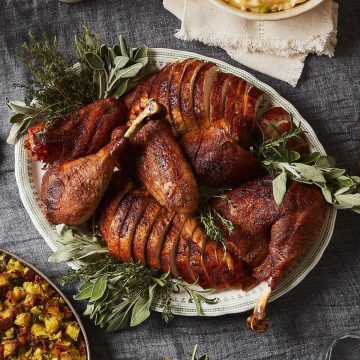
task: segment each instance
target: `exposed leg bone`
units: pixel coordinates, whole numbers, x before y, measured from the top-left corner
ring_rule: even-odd
[[[138,125],[140,125],[144,119],[151,115],[153,115],[160,112],[161,108],[161,106],[153,99],[149,99],[147,104],[143,111],[141,112],[131,124],[131,125],[124,135],[125,138],[129,138],[129,139],[133,138],[140,129],[142,127]]]
[[[247,318],[247,324],[250,329],[256,332],[261,333],[265,332],[267,330],[268,326],[268,321],[266,318],[266,306],[272,290],[271,289],[269,285],[266,285],[266,287],[264,291],[261,295],[255,307],[252,315]]]

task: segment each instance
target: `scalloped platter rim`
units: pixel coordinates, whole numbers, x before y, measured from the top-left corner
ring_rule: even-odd
[[[21,137],[15,147],[15,175],[21,199],[34,225],[49,246],[54,251],[60,247],[57,242],[58,236],[53,225],[46,220],[41,208],[39,192],[43,171],[40,163],[34,163],[24,150],[24,137]],[[222,70],[240,77],[262,89],[266,93],[263,107],[276,106],[281,106],[291,113],[295,122],[300,125],[307,133],[312,149],[324,155],[326,154],[324,149],[311,127],[293,106],[273,89],[247,72],[221,61],[194,53],[176,50],[159,48],[151,48],[149,52],[149,62],[153,69],[159,69],[171,62],[191,57],[213,62]],[[321,235],[315,245],[293,266],[287,272],[281,282],[271,295],[270,301],[277,299],[298,285],[319,261],[331,238],[333,231],[337,212],[334,207],[328,206],[325,223]],[[216,316],[247,311],[253,308],[264,288],[266,283],[262,283],[248,291],[234,290],[218,291],[208,296],[218,298],[218,303],[214,305],[204,304],[202,310],[204,316]],[[185,291],[173,295],[172,302],[172,308],[175,315],[198,316],[194,305]],[[161,304],[154,303],[153,310],[162,312]],[[68,265],[74,268],[78,266],[76,262],[69,262]]]

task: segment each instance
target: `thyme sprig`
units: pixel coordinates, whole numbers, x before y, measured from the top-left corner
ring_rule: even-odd
[[[16,143],[20,135],[27,131],[30,126],[36,122],[45,121],[45,131],[56,121],[61,121],[68,114],[97,99],[113,96],[117,98],[123,95],[129,87],[133,85],[147,73],[146,66],[148,59],[147,54],[148,48],[143,45],[135,49],[128,46],[122,36],[119,37],[119,43],[111,47],[102,44],[99,36],[91,32],[86,26],[82,31],[75,36],[75,43],[78,53],[77,62],[67,58],[61,51],[57,39],[49,40],[45,34],[40,40],[29,31],[29,40],[22,45],[22,53],[18,56],[30,72],[30,79],[24,84],[15,85],[24,89],[28,102],[6,100],[6,103],[11,111],[15,113],[10,120],[12,127],[7,141],[12,144]]]
[[[273,176],[273,190],[274,198],[277,204],[281,204],[286,193],[287,179],[317,186],[321,189],[323,195],[326,201],[331,204],[340,209],[351,209],[360,214],[360,177],[348,175],[345,169],[335,168],[335,159],[329,156],[323,156],[318,152],[314,152],[308,155],[302,155],[297,152],[290,149],[288,145],[290,139],[293,139],[301,143],[305,143],[301,134],[304,130],[292,123],[291,129],[284,133],[280,134],[279,130],[272,123],[272,127],[276,128],[279,135],[274,139],[267,139],[264,137],[262,142],[259,146],[254,148],[254,152],[260,159],[264,168]]]
[[[221,188],[217,189],[215,188],[203,186],[199,188],[199,207],[197,213],[197,217],[202,224],[207,235],[212,239],[219,243],[223,248],[226,255],[226,245],[224,241],[225,236],[224,229],[231,235],[233,235],[235,231],[235,228],[232,222],[224,217],[217,211],[209,205],[210,201],[215,198],[220,198],[228,202],[230,206],[235,207],[237,206],[227,197],[225,193],[231,189]]]
[[[87,306],[84,315],[88,316],[98,325],[109,331],[115,331],[130,326],[137,326],[150,316],[152,304],[159,304],[163,309],[162,316],[165,321],[170,321],[173,317],[171,306],[172,295],[183,290],[189,294],[190,301],[194,303],[199,316],[202,312],[202,303],[213,304],[218,300],[214,298],[208,298],[204,295],[211,293],[211,290],[195,290],[180,279],[171,278],[169,274],[143,266],[138,263],[121,263],[110,255],[102,239],[91,230],[63,225],[58,225],[57,230],[62,247],[50,257],[49,261],[58,262],[72,260],[81,260],[81,265],[78,270],[73,270],[62,279],[62,284],[69,283],[82,282],[78,292],[74,297],[75,300],[87,301]]]

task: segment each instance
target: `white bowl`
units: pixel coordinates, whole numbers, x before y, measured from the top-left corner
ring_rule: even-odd
[[[325,0],[309,0],[294,7],[290,9],[272,13],[257,13],[249,11],[244,11],[234,6],[227,3],[223,0],[208,0],[213,4],[227,12],[249,20],[272,21],[288,19],[294,17],[298,16],[306,12],[311,10],[323,2]]]

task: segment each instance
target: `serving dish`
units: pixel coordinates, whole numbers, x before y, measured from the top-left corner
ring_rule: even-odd
[[[42,212],[39,195],[42,173],[41,164],[32,162],[23,148],[25,138],[21,138],[15,149],[15,170],[21,198],[35,226],[53,251],[58,249],[58,237],[53,225],[48,222]],[[301,116],[294,107],[271,88],[246,72],[214,59],[187,52],[165,49],[151,49],[149,53],[149,62],[153,70],[158,70],[174,60],[181,60],[192,57],[214,62],[222,70],[243,78],[263,90],[266,94],[262,107],[267,108],[271,106],[281,106],[286,110],[291,113],[296,124],[301,124],[302,129],[306,131],[312,150],[325,155],[324,149],[310,126]],[[288,272],[281,283],[273,293],[271,301],[283,295],[303,280],[320,259],[322,254],[330,240],[334,226],[336,214],[336,208],[328,207],[325,223],[319,240]],[[246,311],[253,308],[263,290],[265,284],[261,284],[246,292],[235,290],[217,292],[216,296],[219,300],[217,304],[211,305],[204,304],[202,309],[204,316],[213,316]],[[172,306],[174,314],[190,316],[197,315],[195,305],[189,301],[188,293],[182,292],[173,295]],[[162,305],[154,303],[153,308],[157,311],[162,311]],[[77,263],[71,262],[69,266],[76,267]]]
[[[79,316],[69,300],[66,297],[62,291],[45,275],[35,267],[31,264],[22,258],[4,249],[0,249],[0,254],[4,254],[18,261],[22,264],[31,269],[37,274],[41,276],[64,300],[66,304],[71,310],[80,328],[84,341],[86,345],[86,356],[88,360],[91,359],[89,342],[87,337],[86,332],[81,320],[80,316]]]
[[[244,11],[234,6],[229,4],[222,0],[208,0],[213,4],[219,8],[229,13],[243,18],[248,20],[269,21],[273,21],[289,19],[298,16],[307,12],[313,9],[322,3],[325,0],[309,0],[290,9],[272,13],[257,13],[248,11]]]

